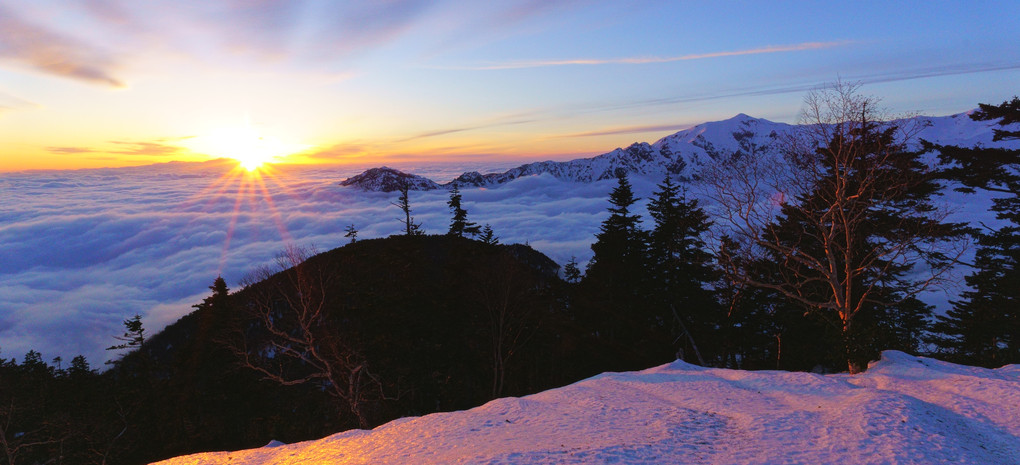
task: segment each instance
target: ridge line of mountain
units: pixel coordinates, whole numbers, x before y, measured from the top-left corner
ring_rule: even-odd
[[[695,178],[700,167],[722,155],[733,155],[741,152],[773,150],[781,136],[800,126],[757,118],[741,113],[721,121],[705,122],[664,137],[653,143],[636,142],[625,148],[618,148],[596,156],[565,161],[542,161],[523,164],[500,173],[483,174],[476,171],[468,171],[445,183],[439,183],[431,179],[385,166],[370,169],[341,181],[340,185],[370,191],[390,192],[399,190],[405,182],[410,190],[421,191],[452,188],[497,186],[524,176],[549,174],[557,178],[577,182],[592,182],[616,177],[619,173],[662,176],[667,174],[683,181]],[[968,112],[941,117],[917,116],[892,121],[897,122],[915,120],[924,126],[916,137],[940,144],[969,146],[990,141],[994,122],[976,122],[966,117]]]

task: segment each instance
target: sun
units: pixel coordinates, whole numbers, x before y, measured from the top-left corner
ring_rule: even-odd
[[[234,128],[223,128],[197,138],[196,144],[200,146],[200,150],[213,156],[230,158],[236,160],[242,168],[250,172],[262,168],[264,164],[276,161],[280,158],[293,152],[294,148],[288,147],[277,139],[260,133],[252,127],[236,127]]]

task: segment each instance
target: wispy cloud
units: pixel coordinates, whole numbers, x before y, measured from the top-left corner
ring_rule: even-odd
[[[709,92],[680,94],[655,98],[612,103],[606,102],[587,105],[582,105],[561,109],[566,114],[609,112],[623,109],[682,104],[742,97],[751,97],[803,93],[816,89],[832,81],[824,81],[797,82],[768,85],[758,85],[736,88],[720,89]],[[946,76],[1015,70],[1020,68],[1020,63],[1011,62],[999,63],[966,63],[900,70],[844,75],[843,80],[868,84],[872,84],[912,80]]]
[[[201,17],[190,17],[191,23],[201,24],[207,33],[221,41],[231,50],[241,50],[277,59],[309,59],[316,63],[334,63],[337,57],[365,52],[393,41],[413,25],[434,3],[426,0],[403,0],[355,2],[326,2],[279,0],[264,0],[257,2],[242,0],[228,0],[207,8]],[[241,19],[223,23],[224,16]]]
[[[705,53],[666,57],[630,57],[606,59],[576,59],[519,61],[466,67],[457,69],[484,70],[497,70],[565,66],[588,65],[639,64],[652,64],[737,56],[816,50],[844,46],[854,43],[853,41],[837,41],[833,42],[807,42],[798,44],[762,47],[749,49]]]
[[[693,125],[664,124],[666,125],[654,125],[632,126],[606,129],[595,131],[561,135],[560,138],[570,138],[593,137],[610,135],[631,134],[636,134],[652,132],[656,132],[677,131],[688,128]]]
[[[191,138],[191,135],[186,137],[156,139],[151,141],[134,141],[114,140],[109,142],[113,147],[109,149],[95,147],[75,146],[55,146],[47,147],[47,152],[58,154],[70,154],[97,153],[137,156],[166,156],[185,153],[190,150],[174,144],[172,142]]]
[[[110,141],[121,149],[108,152],[110,153],[129,155],[156,156],[172,155],[188,151],[185,148],[165,143],[161,141],[144,142],[128,141]]]
[[[57,154],[74,154],[91,153],[95,153],[96,150],[88,147],[68,146],[52,146],[45,149],[49,152]]]
[[[397,140],[398,143],[441,136],[450,134],[483,129],[519,125],[531,123],[539,120],[534,112],[520,114],[496,118],[480,124],[469,126],[439,129],[420,133],[401,139]]]
[[[8,111],[20,110],[30,108],[37,108],[39,105],[21,98],[1,92],[0,93],[0,115]]]
[[[952,64],[933,67],[870,73],[865,75],[849,76],[850,80],[858,80],[864,83],[876,83],[891,82],[944,76],[973,74],[1020,69],[1020,62],[1002,62],[998,63],[966,63]]]
[[[123,82],[113,76],[114,60],[108,54],[81,42],[23,20],[10,9],[0,5],[0,59],[25,65],[33,69],[49,74],[112,87],[124,87]]]

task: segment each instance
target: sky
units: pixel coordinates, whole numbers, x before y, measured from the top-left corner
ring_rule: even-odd
[[[1012,1],[855,2],[851,5],[809,1],[574,1],[570,0],[474,1],[377,0],[360,2],[321,0],[130,1],[126,0],[0,0],[0,172],[144,165],[172,161],[197,161],[253,154],[286,163],[368,164],[433,161],[563,160],[600,153],[637,140],[652,140],[696,123],[724,119],[740,112],[777,121],[795,122],[805,90],[839,79],[860,82],[893,111],[945,115],[973,109],[978,102],[999,103],[1016,94],[1020,75],[1020,3]]]

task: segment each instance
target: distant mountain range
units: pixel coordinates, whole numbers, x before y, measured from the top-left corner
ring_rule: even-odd
[[[371,191],[391,192],[397,190],[406,181],[411,190],[431,190],[459,186],[497,186],[520,177],[547,173],[561,179],[577,182],[589,182],[612,178],[621,170],[628,174],[660,177],[669,174],[678,179],[687,180],[694,178],[701,167],[717,158],[753,150],[771,152],[784,135],[791,134],[798,126],[739,114],[727,120],[703,123],[665,137],[653,143],[640,142],[593,157],[560,162],[548,161],[529,163],[498,173],[466,172],[446,183],[441,184],[427,178],[387,167],[373,168],[342,181],[340,185]],[[998,126],[993,122],[971,120],[965,112],[955,115],[938,117],[920,116],[898,121],[900,126],[919,124],[924,127],[912,140],[924,140],[943,145],[971,146],[978,145],[1018,148],[1018,143],[992,143],[992,129]]]

